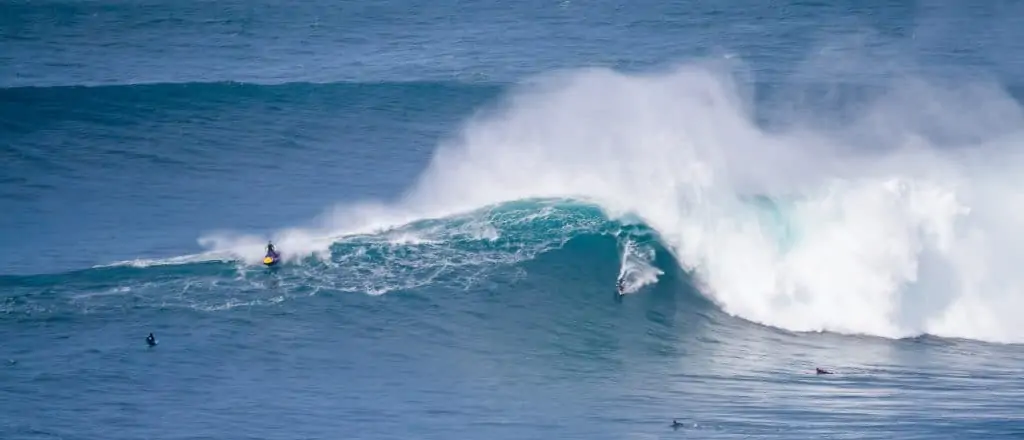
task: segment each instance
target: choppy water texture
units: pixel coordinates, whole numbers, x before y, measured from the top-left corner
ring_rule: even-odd
[[[1018,80],[1024,72],[1020,5],[1010,2],[597,2],[464,3],[395,1],[362,3],[12,1],[0,16],[0,235],[7,256],[0,278],[0,437],[13,439],[582,438],[592,439],[763,438],[991,439],[1024,437],[1024,324],[1020,195],[1024,117]],[[262,267],[262,246],[272,238],[285,257],[280,267]]]

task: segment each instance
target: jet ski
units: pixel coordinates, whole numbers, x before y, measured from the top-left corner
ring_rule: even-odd
[[[273,248],[272,244],[268,244],[267,252],[263,260],[263,264],[266,266],[273,266],[279,263],[280,259],[280,254]]]

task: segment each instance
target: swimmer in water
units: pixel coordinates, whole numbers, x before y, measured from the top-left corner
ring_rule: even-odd
[[[156,341],[154,336],[153,333],[151,333],[147,336],[146,341],[149,346],[154,346],[156,345]]]

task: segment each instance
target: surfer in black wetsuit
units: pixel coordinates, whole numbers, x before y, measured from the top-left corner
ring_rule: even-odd
[[[619,278],[616,283],[617,289],[620,295],[623,293],[625,288],[624,283],[624,278]]]
[[[150,346],[155,346],[156,344],[155,338],[152,332],[147,336],[146,341],[146,343]]]
[[[816,368],[816,374],[820,375],[825,374],[833,374],[832,372],[825,370],[821,368]]]
[[[672,424],[671,426],[675,429],[677,429],[683,426],[683,424],[679,422],[675,419],[673,419]]]

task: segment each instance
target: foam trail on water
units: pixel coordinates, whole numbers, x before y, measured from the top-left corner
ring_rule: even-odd
[[[360,204],[338,207],[306,227],[296,227],[278,231],[268,236],[256,234],[243,234],[230,231],[215,231],[204,235],[198,240],[200,245],[219,255],[227,254],[250,265],[260,264],[264,256],[266,244],[271,241],[280,252],[282,261],[291,264],[305,258],[326,259],[330,254],[330,246],[339,239],[346,236],[384,231],[426,217],[422,211],[412,211],[398,206],[392,207],[370,202]],[[403,240],[400,236],[395,240]]]
[[[655,283],[664,272],[654,266],[655,250],[648,245],[639,244],[631,238],[627,238],[623,246],[620,269],[617,279],[622,280],[623,284],[623,294],[629,294],[637,292],[643,286]]]
[[[166,258],[142,259],[125,260],[107,264],[99,264],[92,267],[97,268],[120,267],[124,266],[140,268],[167,265],[174,265],[215,262],[229,262],[235,258],[230,252],[215,252],[217,251],[197,254]]]

